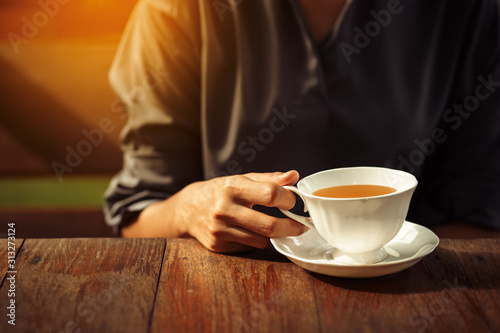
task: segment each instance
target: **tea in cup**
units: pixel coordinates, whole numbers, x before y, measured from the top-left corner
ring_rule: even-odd
[[[311,228],[316,229],[320,236],[335,247],[333,258],[339,262],[369,264],[382,261],[387,257],[387,253],[383,247],[397,235],[404,223],[409,207],[411,198],[418,182],[414,176],[403,171],[379,167],[353,167],[333,169],[319,172],[306,177],[298,182],[297,187],[291,186],[285,186],[285,188],[298,194],[304,202],[305,211],[309,211],[310,218],[298,215],[289,211],[281,210],[287,216]]]

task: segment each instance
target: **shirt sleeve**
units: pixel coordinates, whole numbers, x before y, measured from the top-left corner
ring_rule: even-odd
[[[121,40],[109,74],[111,86],[125,106],[128,114],[128,120],[121,134],[121,147],[123,151],[123,168],[112,180],[105,194],[104,210],[106,223],[118,230],[121,226],[133,222],[144,208],[153,202],[164,200],[190,183],[202,178],[200,135],[200,58],[201,40],[198,5],[196,1],[174,0],[140,0],[136,6],[130,18]]]
[[[413,214],[432,220],[426,222],[432,225],[446,221],[463,221],[486,227],[500,229],[500,43],[500,8],[498,0],[475,2],[471,9],[469,19],[463,26],[463,54],[457,63],[454,84],[449,102],[442,115],[441,123],[433,132],[433,137],[420,141],[418,150],[429,157],[429,161],[425,167],[420,181],[422,185],[415,193],[416,199],[412,208]]]

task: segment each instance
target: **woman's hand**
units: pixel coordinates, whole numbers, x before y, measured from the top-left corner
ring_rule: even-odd
[[[217,252],[234,252],[243,251],[253,248],[264,248],[268,246],[270,237],[297,236],[304,232],[308,228],[288,218],[278,218],[253,210],[253,205],[260,205],[288,210],[295,205],[295,195],[281,186],[292,185],[298,181],[300,175],[295,171],[290,171],[286,173],[254,173],[216,178],[206,181],[197,182],[189,185],[167,200],[151,205],[142,212],[137,222],[123,229],[123,235],[127,237],[148,237],[153,235],[168,238],[192,236],[210,250]]]

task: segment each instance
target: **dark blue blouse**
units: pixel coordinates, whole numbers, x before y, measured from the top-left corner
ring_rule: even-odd
[[[125,32],[110,73],[111,84],[128,108],[129,119],[123,133],[124,168],[113,180],[106,194],[106,222],[115,227],[132,222],[140,211],[150,203],[167,198],[191,182],[237,173],[297,170],[303,176],[329,168],[365,165],[403,169],[416,175],[419,184],[413,198],[408,220],[428,226],[458,220],[500,229],[500,0],[384,0],[353,0],[337,30],[320,47],[314,43],[296,0],[253,0],[231,1],[195,0],[143,0],[138,3]]]

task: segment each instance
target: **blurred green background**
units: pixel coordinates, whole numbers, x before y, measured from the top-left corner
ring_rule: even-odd
[[[60,207],[69,208],[88,208],[101,209],[102,205],[102,196],[109,182],[109,176],[72,176],[59,183],[57,178],[51,176],[40,176],[42,177],[14,178],[4,178],[0,179],[0,209],[5,208],[16,208],[20,209],[39,208],[56,208]]]

